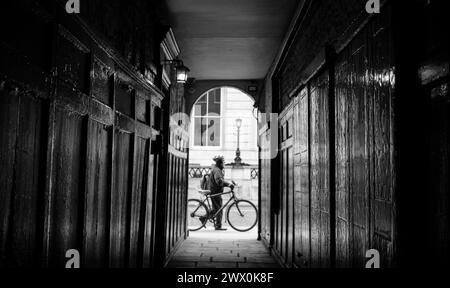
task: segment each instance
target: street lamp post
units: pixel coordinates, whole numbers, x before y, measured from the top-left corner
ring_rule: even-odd
[[[240,129],[242,125],[242,119],[236,119],[237,135],[237,143],[236,156],[234,160],[234,164],[237,166],[243,165],[242,164],[242,160],[240,156],[241,152],[240,154]]]

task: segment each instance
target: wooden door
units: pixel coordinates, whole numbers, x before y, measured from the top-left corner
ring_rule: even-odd
[[[293,190],[294,186],[294,157],[293,159],[294,129],[293,106],[291,105],[282,115],[280,119],[280,140],[281,140],[279,153],[280,161],[279,181],[280,183],[280,213],[276,217],[277,229],[276,246],[282,260],[286,266],[291,266],[293,262],[294,226],[294,194]]]

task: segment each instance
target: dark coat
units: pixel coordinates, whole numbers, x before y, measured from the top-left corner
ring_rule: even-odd
[[[223,193],[223,187],[229,187],[230,183],[224,180],[224,175],[222,170],[217,167],[218,166],[213,165],[213,166],[210,173],[209,182],[209,187],[212,195],[217,194]]]

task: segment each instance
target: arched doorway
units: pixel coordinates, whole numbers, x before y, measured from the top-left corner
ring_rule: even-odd
[[[198,191],[202,177],[209,172],[213,163],[213,157],[219,155],[224,156],[226,164],[224,169],[225,179],[229,181],[233,180],[239,184],[235,192],[239,198],[248,200],[258,206],[258,162],[257,121],[253,98],[239,89],[226,86],[211,89],[202,94],[195,102],[191,110],[190,117],[189,172],[189,180],[188,199],[203,199]],[[209,224],[207,228],[201,230],[196,234],[210,232],[208,237],[222,237],[249,238],[256,239],[258,234],[257,227],[246,233],[236,233],[226,222],[225,212],[222,222],[227,231],[216,234],[212,233],[213,225]],[[227,202],[229,196],[223,196],[223,204]],[[241,164],[236,155],[238,146]],[[239,130],[235,123],[240,122]],[[190,232],[191,236],[195,234]]]

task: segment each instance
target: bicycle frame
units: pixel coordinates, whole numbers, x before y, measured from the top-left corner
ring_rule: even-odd
[[[214,197],[220,197],[224,195],[232,194],[232,195],[225,205],[221,205],[223,206],[212,216],[208,215],[208,220],[213,219],[215,219],[217,215],[223,211],[231,202],[235,202],[239,199],[235,196],[234,191],[228,191],[230,192],[219,193],[221,194],[210,195],[206,195],[204,200],[200,203],[204,204],[207,203],[208,210],[211,211],[212,209],[212,205],[209,200]],[[195,213],[197,210],[194,211],[194,212]],[[198,209],[200,207],[199,205]]]
[[[251,202],[246,200],[242,200],[237,197],[236,196],[233,190],[213,195],[210,194],[210,190],[197,190],[203,195],[204,199],[189,199],[189,201],[196,201],[196,207],[194,211],[189,212],[190,217],[198,217],[202,223],[201,227],[196,226],[196,228],[191,231],[196,231],[207,226],[207,222],[214,222],[219,214],[223,212],[227,209],[226,214],[226,222],[229,223],[232,228],[240,232],[244,232],[248,231],[254,227],[257,223],[258,219],[258,215],[257,214],[255,221],[248,229],[244,229],[236,227],[231,223],[229,218],[230,208],[236,205],[237,211],[241,217],[245,216],[246,212],[242,212],[246,210],[241,210],[238,204],[241,201],[248,202],[255,210],[256,214],[258,210],[256,206]],[[218,209],[213,215],[212,211],[214,206],[212,204],[209,200],[215,197],[220,197],[224,195],[231,195],[227,202]],[[206,209],[207,214],[195,215],[196,213],[202,206]]]

